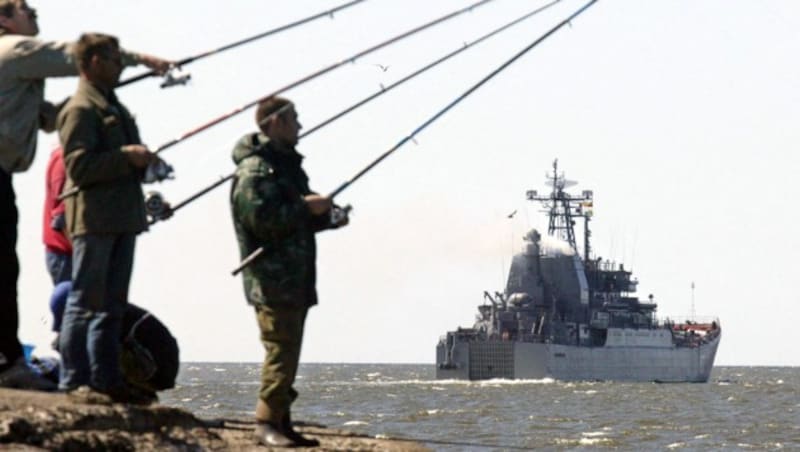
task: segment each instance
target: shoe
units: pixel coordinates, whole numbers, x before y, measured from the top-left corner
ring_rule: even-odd
[[[298,445],[272,424],[265,422],[258,422],[256,425],[254,435],[258,444],[266,446],[279,447],[295,447]]]
[[[82,385],[77,388],[67,391],[67,398],[74,403],[85,404],[110,405],[114,402],[110,396],[87,385]]]
[[[286,414],[282,420],[281,425],[284,435],[295,443],[297,447],[317,447],[321,444],[318,440],[305,437],[295,430],[293,428],[289,414]]]
[[[20,389],[44,391],[54,391],[58,388],[55,383],[39,375],[30,368],[24,358],[20,357],[12,366],[4,371],[0,372],[0,387]]]

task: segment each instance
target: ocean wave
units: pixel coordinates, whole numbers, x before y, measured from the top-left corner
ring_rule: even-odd
[[[596,438],[557,438],[554,440],[556,445],[561,446],[585,446],[610,445],[614,442],[612,439],[604,437]]]
[[[602,437],[607,435],[607,432],[601,431],[596,431],[592,432],[584,432],[580,434],[583,436],[589,438],[598,437]]]
[[[344,426],[362,426],[369,425],[369,423],[364,421],[356,420],[352,420],[354,421],[348,421],[342,424]]]
[[[596,390],[576,390],[572,392],[575,394],[595,395],[599,392]]]

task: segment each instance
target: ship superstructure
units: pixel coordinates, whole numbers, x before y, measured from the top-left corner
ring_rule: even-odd
[[[503,378],[554,378],[562,380],[610,380],[684,382],[704,382],[708,380],[721,335],[719,319],[658,320],[652,295],[644,302],[635,296],[637,281],[623,265],[592,257],[590,223],[593,212],[593,192],[585,189],[580,195],[569,194],[565,189],[576,184],[558,173],[557,160],[546,180],[551,192],[543,197],[535,191],[528,191],[526,199],[542,204],[549,219],[547,236],[543,237],[534,228],[525,235],[525,250],[513,257],[505,292],[484,293],[485,303],[479,307],[475,324],[470,328],[459,328],[442,336],[437,347],[437,378],[476,379]],[[580,223],[584,245],[579,248],[575,228]]]

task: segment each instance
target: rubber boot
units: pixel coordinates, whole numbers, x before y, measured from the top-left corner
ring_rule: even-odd
[[[256,406],[256,411],[255,415],[257,424],[253,433],[258,444],[266,446],[279,447],[297,447],[296,443],[285,434],[281,426],[267,420],[269,415],[269,411],[267,406],[263,401],[259,399]]]
[[[316,447],[320,445],[319,441],[315,439],[305,437],[293,429],[289,412],[288,411],[281,421],[282,429],[286,437],[292,440],[299,447]]]

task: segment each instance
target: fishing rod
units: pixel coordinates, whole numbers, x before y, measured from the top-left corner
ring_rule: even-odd
[[[457,49],[437,59],[387,86],[381,85],[381,89],[346,108],[299,135],[297,139],[302,139],[350,113],[371,101],[387,93],[393,89],[403,84],[474,46],[528,19],[558,3],[563,0],[554,0],[549,3],[535,9],[512,21],[507,23],[476,39],[471,42],[466,42]],[[168,209],[164,203],[163,198],[158,192],[153,192],[147,195],[152,196],[154,200],[153,209],[148,212],[152,219],[150,224],[154,224],[161,219],[164,219],[168,211],[170,217],[174,212],[199,198],[234,177],[235,172],[224,177]]]
[[[480,0],[466,7],[459,9],[372,46],[340,61],[320,69],[269,94],[261,97],[193,129],[161,145],[154,151],[156,155],[246,110],[266,100],[305,83],[365,56],[387,46],[467,12],[471,12],[475,8],[495,0]],[[62,193],[57,199],[62,200],[74,195],[80,191],[80,187],[75,187],[70,190]]]
[[[456,50],[449,53],[413,72],[393,83],[387,86],[381,85],[381,90],[365,98],[308,130],[300,137],[310,134],[319,129],[339,119],[349,113],[400,85],[431,69],[474,46],[500,33],[549,8],[563,0],[554,0],[549,3],[537,8],[502,26],[478,38],[471,42],[464,42],[463,45]]]
[[[157,154],[165,150],[246,110],[266,100],[314,79],[363,57],[380,49],[388,46],[424,30],[439,24],[494,0],[480,0],[475,3],[450,13],[400,34],[325,67],[286,85],[267,95],[261,97],[187,132],[180,136],[160,146],[155,152]]]
[[[415,136],[421,132],[470,95],[523,56],[532,49],[573,20],[599,0],[591,0],[575,12],[545,33],[494,70],[424,122],[391,148],[385,152],[348,180],[343,183],[327,196],[331,200],[341,193],[351,185],[405,144],[413,140]],[[260,247],[244,258],[237,268],[232,271],[232,275],[236,275],[261,255],[264,251],[264,247]]]
[[[193,62],[234,48],[311,22],[321,18],[328,17],[333,18],[334,13],[338,12],[367,0],[354,0],[330,9],[278,27],[256,35],[225,45],[221,47],[194,55],[175,62],[174,65],[166,75],[166,79],[160,87],[164,88],[179,84],[185,84],[192,76],[188,74],[179,72],[178,69]],[[150,70],[119,82],[116,87],[121,87],[150,77],[160,75],[154,70]]]

